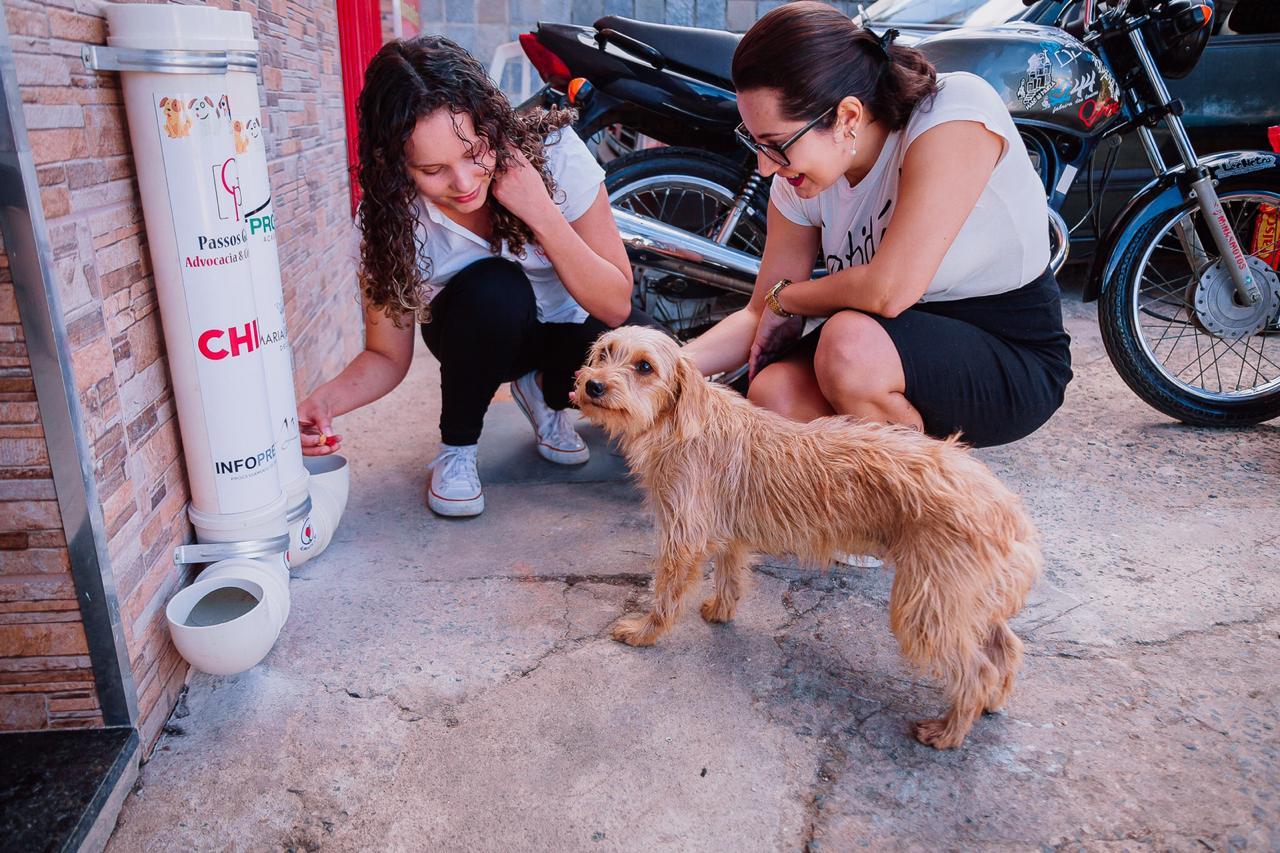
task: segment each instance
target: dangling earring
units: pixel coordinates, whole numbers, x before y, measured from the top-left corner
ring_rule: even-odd
[[[856,156],[857,152],[856,141],[856,131],[850,130],[848,134],[851,143],[850,148],[850,156]]]

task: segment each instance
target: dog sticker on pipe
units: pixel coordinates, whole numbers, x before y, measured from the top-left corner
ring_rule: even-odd
[[[801,424],[755,406],[725,386],[708,383],[672,339],[653,329],[624,326],[600,337],[577,377],[574,400],[585,416],[617,439],[657,521],[659,539],[653,607],[648,614],[621,619],[612,630],[613,639],[635,646],[651,646],[675,621],[708,556],[714,560],[714,592],[701,604],[701,616],[711,624],[731,621],[749,579],[751,555],[793,556],[803,563],[826,567],[837,553],[876,554],[895,568],[888,619],[904,656],[916,667],[942,680],[950,707],[942,717],[913,723],[916,739],[939,749],[957,748],[981,713],[1000,708],[1012,689],[1024,646],[1007,623],[1021,608],[1043,565],[1038,534],[1018,498],[956,440],[940,441],[902,427],[870,423],[839,415]]]
[[[169,139],[178,139],[188,136],[191,130],[193,122],[185,107],[181,98],[173,97],[165,97],[160,99],[159,103],[164,131]]]

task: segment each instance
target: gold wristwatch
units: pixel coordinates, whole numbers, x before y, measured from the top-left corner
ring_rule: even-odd
[[[781,306],[778,298],[782,290],[793,283],[791,279],[782,279],[775,284],[768,292],[765,298],[766,305],[777,316],[788,319],[796,317],[796,315],[786,310]]]

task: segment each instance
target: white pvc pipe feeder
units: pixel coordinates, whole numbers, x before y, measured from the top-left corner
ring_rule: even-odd
[[[192,586],[172,598],[167,612],[175,644],[193,666],[222,674],[251,668],[270,650],[288,613],[288,569],[319,552],[316,543],[330,541],[345,502],[345,462],[316,486],[342,493],[326,494],[324,517],[315,517],[299,443],[291,355],[284,323],[283,299],[256,81],[257,51],[250,15],[202,7],[149,4],[108,4],[109,47],[84,46],[83,57],[90,68],[122,71],[122,84],[191,492],[188,513],[201,544],[176,549],[176,563],[212,563]]]
[[[267,382],[269,407],[277,450],[278,476],[286,495],[290,540],[287,561],[295,568],[319,553],[317,528],[324,528],[326,537],[331,537],[337,517],[313,516],[308,471],[304,466],[298,426],[291,348],[286,328],[283,292],[276,239],[276,219],[266,157],[265,130],[260,109],[257,76],[258,45],[253,34],[251,15],[204,8],[205,14],[226,24],[229,65],[227,78],[232,134],[237,159],[249,248],[260,345]]]

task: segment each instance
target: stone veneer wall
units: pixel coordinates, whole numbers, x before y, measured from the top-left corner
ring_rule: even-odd
[[[7,257],[0,244],[0,730],[97,726],[102,722],[74,585],[26,348]]]
[[[105,44],[106,24],[95,0],[3,0],[5,10],[71,349],[76,385],[109,539],[109,552],[140,709],[143,742],[154,744],[188,672],[169,640],[163,610],[170,596],[191,578],[169,561],[172,548],[192,538],[184,511],[188,490],[118,75],[85,71],[80,59],[81,43]],[[351,223],[335,0],[219,0],[211,5],[253,13],[260,46],[260,79],[288,318],[299,396],[334,374],[362,345],[354,270],[344,248]],[[0,729],[99,724],[44,446],[5,260],[0,259],[0,582]]]

